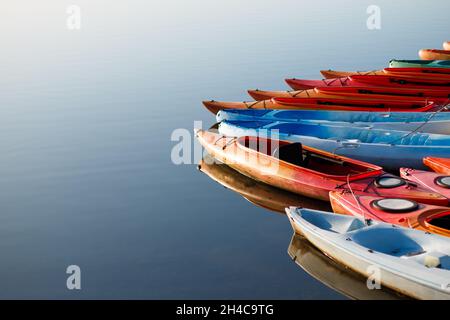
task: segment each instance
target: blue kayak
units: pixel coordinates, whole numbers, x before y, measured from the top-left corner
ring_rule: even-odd
[[[450,60],[391,60],[389,64],[389,67],[394,68],[413,68],[422,67],[431,68],[435,67],[436,68],[450,68]]]
[[[401,167],[407,167],[419,169],[425,169],[421,159],[425,157],[450,157],[450,135],[445,135],[422,133],[414,133],[403,131],[370,129],[364,128],[332,125],[317,123],[274,122],[261,120],[255,121],[230,121],[220,122],[219,133],[229,136],[253,136],[257,135],[276,139],[300,142],[308,146],[340,155],[360,160],[381,166],[388,170],[396,170]]]
[[[387,130],[416,131],[439,134],[450,134],[450,112],[351,112],[316,110],[279,110],[247,109],[223,109],[217,113],[216,117],[217,123],[226,120],[251,121],[255,120],[292,122],[313,122],[333,125],[346,126],[353,126]]]

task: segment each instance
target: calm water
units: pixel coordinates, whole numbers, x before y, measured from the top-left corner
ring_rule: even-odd
[[[205,1],[162,1],[50,0],[35,2],[18,0],[1,3],[0,106],[0,286],[0,298],[247,298],[340,299],[345,297],[307,274],[286,254],[293,233],[286,217],[255,206],[198,171],[195,165],[174,166],[169,155],[173,146],[170,136],[175,128],[185,128],[192,132],[193,120],[202,120],[205,128],[215,120],[199,103],[204,99],[244,100],[247,88],[284,89],[283,78],[295,76],[308,78],[319,77],[318,69],[364,70],[384,67],[391,58],[416,58],[420,47],[439,47],[449,36],[449,1],[433,1],[433,5],[422,1],[375,1],[381,8],[382,30],[371,31],[366,28],[366,8],[374,1]],[[78,264],[82,271],[82,290],[73,292],[66,289],[66,266]],[[69,31],[66,26],[66,6],[75,3],[81,7],[81,31]]]

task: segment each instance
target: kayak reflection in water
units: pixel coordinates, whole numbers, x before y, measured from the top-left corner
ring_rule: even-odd
[[[325,285],[349,298],[360,300],[388,300],[409,299],[406,297],[402,296],[395,292],[386,288],[370,290],[367,288],[366,281],[367,279],[336,262],[326,256],[300,235],[294,234],[288,248],[288,253],[292,260],[296,262],[299,266],[311,276]]]
[[[206,155],[198,165],[199,170],[206,174],[212,179],[227,188],[238,193],[251,203],[269,210],[285,214],[285,207],[294,206],[320,210],[325,210],[330,211],[331,207],[329,203],[322,201],[300,196],[296,194],[273,187],[261,182],[252,179],[236,171],[227,165],[220,163],[209,155]]]

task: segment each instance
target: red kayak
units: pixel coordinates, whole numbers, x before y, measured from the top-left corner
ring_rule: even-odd
[[[423,187],[413,184],[401,178],[384,172],[381,167],[360,161],[336,155],[296,143],[257,137],[243,137],[237,138],[223,136],[213,132],[200,130],[195,133],[198,140],[210,155],[241,173],[251,178],[285,190],[316,199],[329,201],[329,191],[350,190],[356,194],[367,195],[393,196],[438,205],[446,205],[449,201],[443,196]]]
[[[439,173],[450,175],[450,159],[448,158],[443,158],[427,157],[423,159],[424,164],[431,169],[436,172]]]
[[[427,79],[433,79],[444,80],[448,81],[450,74],[450,68],[438,68],[416,67],[411,68],[386,68],[381,70],[363,71],[350,71],[322,70],[320,71],[324,78],[329,79],[352,76],[357,75],[386,75],[410,77],[414,78]]]
[[[445,236],[450,236],[450,208],[443,206],[438,206],[425,204],[405,199],[393,198],[388,198],[376,196],[361,196],[352,194],[349,192],[330,192],[330,198],[331,204],[334,212],[342,214],[352,215],[364,219],[370,219],[421,230],[438,234]]]
[[[296,108],[301,109],[334,110],[361,111],[390,111],[409,112],[413,111],[418,112],[429,112],[439,110],[440,106],[425,99],[421,100],[410,101],[388,100],[384,99],[380,100],[363,100],[348,98],[349,99],[327,98],[272,98],[273,105],[272,109],[280,109],[287,108],[292,109]],[[313,108],[310,106],[316,106]]]
[[[400,168],[400,174],[403,178],[414,182],[418,184],[428,188],[450,199],[450,176],[428,171],[417,170],[409,168]]]
[[[443,90],[448,90],[450,87],[450,81],[444,80],[416,79],[409,77],[381,75],[356,75],[354,76],[330,79],[315,80],[295,79],[287,79],[285,80],[288,85],[295,90],[300,90],[327,87],[345,87],[349,86],[356,87],[395,87],[418,88],[429,88]]]
[[[433,101],[438,102],[446,102],[450,96],[450,88],[444,89],[420,88],[390,87],[370,87],[366,86],[358,87],[347,86],[345,87],[324,87],[312,89],[291,91],[274,91],[252,90],[248,90],[249,95],[256,100],[260,101],[278,97],[290,98],[299,97],[316,97],[321,94],[321,97],[326,96],[330,96],[334,97],[339,96],[346,96],[357,97],[363,99],[370,99],[379,95],[389,96],[389,99],[411,100],[419,97],[434,98]]]

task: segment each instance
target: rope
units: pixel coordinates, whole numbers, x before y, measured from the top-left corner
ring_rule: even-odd
[[[404,135],[390,142],[391,145],[398,141],[403,139],[415,133],[421,129],[424,126],[434,117],[439,113],[448,108],[448,107],[450,100],[450,99],[447,99],[447,100],[443,105],[442,107],[435,111],[430,115],[428,119],[427,119],[415,129]]]
[[[362,213],[364,219],[364,223],[366,224],[365,211],[363,211],[358,200],[355,195],[350,184],[350,179],[349,181],[350,174],[348,174],[347,177],[347,184],[354,199],[357,204],[360,211],[360,213]]]

